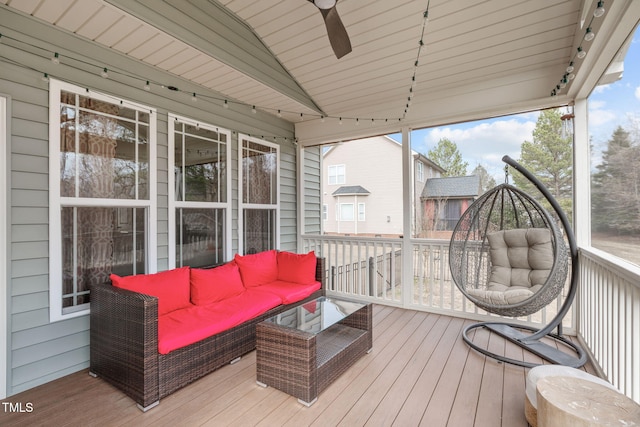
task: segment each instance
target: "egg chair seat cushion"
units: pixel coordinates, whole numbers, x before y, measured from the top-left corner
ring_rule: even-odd
[[[534,295],[544,285],[553,267],[554,257],[550,231],[545,228],[535,228],[502,230],[487,234],[491,267],[489,279],[485,289],[468,289],[469,295],[493,305],[503,305],[516,304],[526,300]]]
[[[472,297],[491,305],[510,305],[519,303],[532,297],[542,286],[541,285],[537,285],[530,287],[514,286],[506,287],[508,286],[494,285],[491,290],[473,289],[468,289],[468,294]]]

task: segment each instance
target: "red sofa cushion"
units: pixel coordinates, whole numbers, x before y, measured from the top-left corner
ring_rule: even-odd
[[[190,274],[191,298],[191,302],[196,305],[205,305],[214,302],[220,301],[230,297],[238,295],[245,291],[238,267],[234,261],[221,266],[210,269],[200,269],[192,268]]]
[[[243,283],[246,288],[258,286],[275,281],[278,277],[278,268],[276,254],[276,250],[272,250],[243,256],[236,254],[234,259],[239,268]]]
[[[283,304],[290,304],[302,300],[321,288],[321,283],[316,281],[304,284],[282,281],[278,280],[258,287],[257,290],[271,292],[281,298]]]
[[[261,288],[250,288],[238,296],[230,298],[218,303],[213,304],[209,306],[212,310],[225,313],[230,317],[238,317],[241,323],[252,319],[275,307],[281,305],[282,301],[280,297],[272,293],[263,291]]]
[[[202,340],[217,333],[233,327],[239,324],[238,320],[230,317],[225,313],[212,311],[205,306],[191,306],[191,307],[169,313],[159,317],[158,322],[158,352],[161,354],[167,354],[174,350]]]
[[[281,300],[277,295],[255,289],[251,289],[223,301],[201,306],[196,306],[172,312],[160,317],[158,323],[158,353],[167,354],[172,351],[197,342],[236,326],[257,316],[281,304]]]
[[[190,267],[183,267],[153,274],[143,274],[121,277],[115,274],[110,275],[111,282],[114,286],[136,292],[157,297],[158,299],[158,316],[160,316],[173,311],[191,306],[190,297],[190,287],[189,283]]]
[[[317,259],[314,252],[312,251],[306,254],[299,254],[283,251],[277,253],[278,280],[302,284],[309,284],[315,282],[316,268]]]

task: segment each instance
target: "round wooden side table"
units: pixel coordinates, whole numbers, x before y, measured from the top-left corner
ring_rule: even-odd
[[[558,427],[569,426],[573,427],[614,426],[640,426],[640,405],[622,394],[603,385],[579,378],[563,376],[554,376],[540,379],[537,384],[538,427]]]

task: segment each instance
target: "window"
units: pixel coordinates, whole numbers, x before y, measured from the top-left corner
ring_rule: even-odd
[[[328,166],[328,181],[329,185],[337,185],[344,184],[346,180],[345,179],[345,164],[339,165],[332,165]]]
[[[173,165],[173,172],[169,178],[169,222],[172,226],[169,239],[170,252],[169,264],[172,268],[178,266],[205,267],[219,264],[231,258],[231,228],[230,224],[231,212],[230,194],[231,188],[229,161],[231,157],[230,148],[231,132],[211,125],[199,123],[189,119],[169,114],[169,164]]]
[[[127,275],[152,272],[156,270],[155,157],[156,114],[155,110],[51,79],[50,88],[50,315],[52,321],[87,314],[89,306],[91,284],[108,282],[110,274]]]
[[[339,205],[339,211],[340,215],[339,220],[342,221],[354,221],[354,207],[353,203],[342,203],[340,204]]]
[[[239,227],[240,243],[239,252],[244,254],[260,252],[266,250],[279,248],[279,146],[259,139],[240,134],[239,139],[239,207]]]
[[[424,165],[422,162],[418,161],[416,163],[416,177],[417,181],[422,182],[424,182],[425,179],[424,174]]]
[[[322,207],[322,217],[324,221],[328,220],[328,206],[327,204],[323,204]]]
[[[358,203],[358,221],[365,221],[365,203]]]
[[[438,200],[436,205],[437,207],[437,220],[434,228],[441,231],[445,230],[449,231],[453,231],[462,214],[462,200],[458,199],[453,199],[449,200]]]

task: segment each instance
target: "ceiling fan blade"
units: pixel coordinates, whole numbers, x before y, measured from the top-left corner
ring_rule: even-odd
[[[352,51],[350,40],[347,32],[340,18],[335,5],[329,9],[320,9],[323,16],[330,43],[337,58],[339,59]]]

